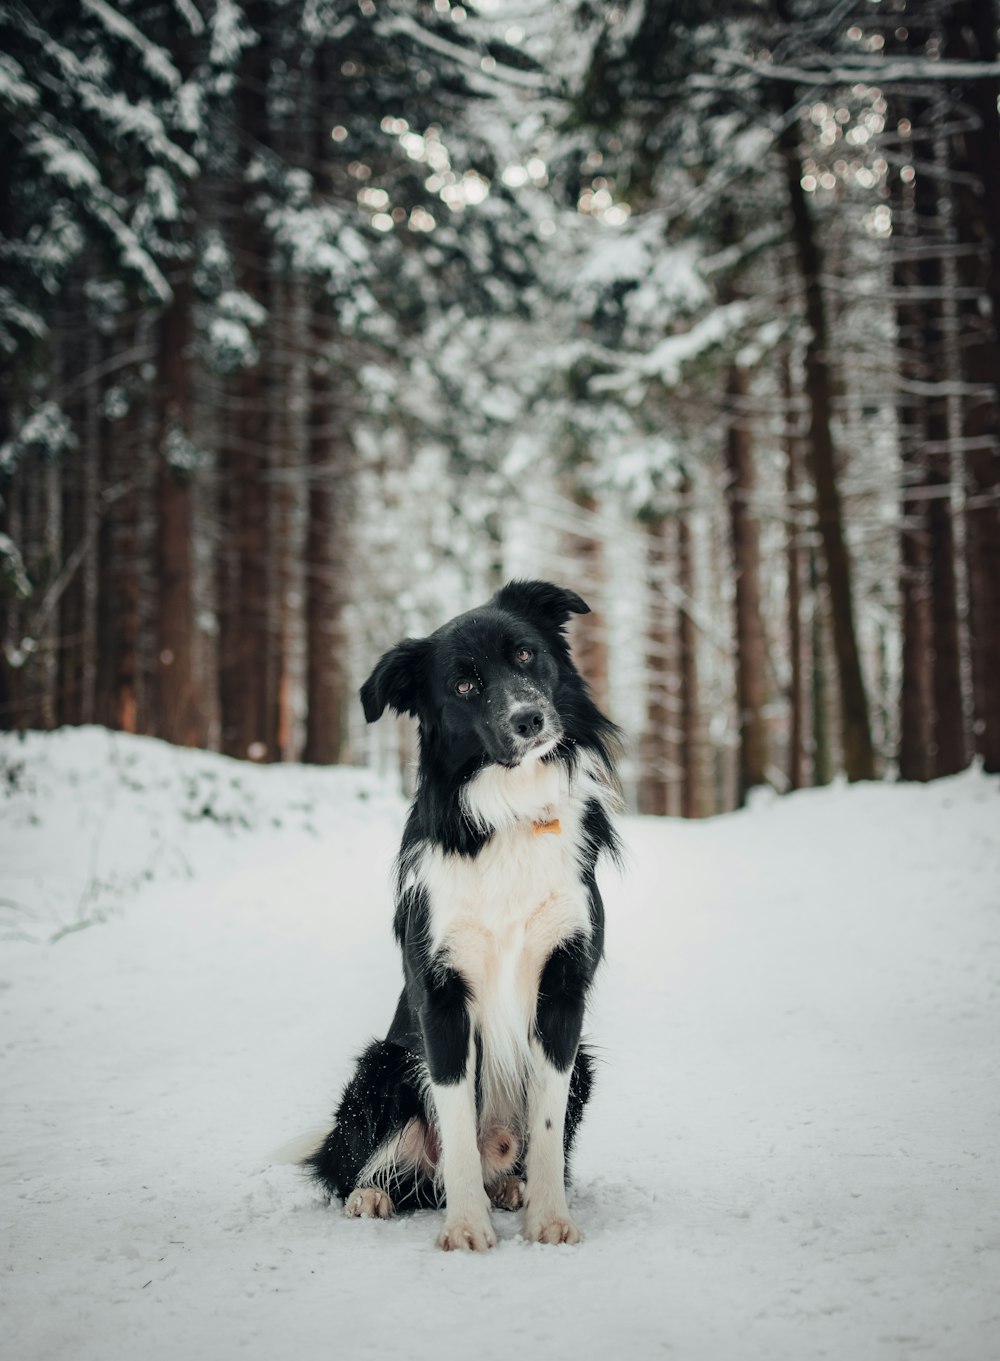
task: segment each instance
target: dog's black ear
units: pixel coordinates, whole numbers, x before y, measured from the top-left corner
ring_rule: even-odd
[[[420,694],[424,683],[428,640],[407,638],[403,640],[383,655],[361,688],[360,695],[366,720],[369,724],[377,720],[387,707],[397,714],[407,714],[417,717]]]
[[[493,603],[502,608],[560,628],[572,614],[590,614],[589,607],[578,594],[550,583],[536,580],[516,580],[508,583],[495,594]]]

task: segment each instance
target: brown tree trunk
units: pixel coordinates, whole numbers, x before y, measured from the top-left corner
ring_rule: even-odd
[[[571,627],[572,650],[575,663],[599,707],[606,711],[609,700],[608,648],[606,626],[601,605],[604,595],[604,575],[603,548],[599,535],[586,527],[588,521],[596,516],[598,504],[593,494],[575,489],[572,497],[581,527],[568,535],[570,556],[573,563],[574,578],[590,608],[590,614],[575,617]]]
[[[672,611],[664,590],[669,558],[667,532],[674,527],[663,516],[649,518],[645,526],[647,572],[648,618],[646,640],[645,678],[647,695],[645,725],[641,743],[642,769],[638,787],[638,809],[640,813],[661,816],[670,814],[670,788],[674,771],[672,744],[671,666],[670,627]]]
[[[70,390],[72,397],[63,404],[75,438],[73,447],[62,451],[60,458],[61,536],[59,570],[81,551],[86,531],[86,492],[85,459],[90,455],[85,443],[86,423],[85,391],[79,382],[85,361],[83,353],[84,335],[82,284],[75,278],[66,285],[63,305],[57,325],[55,378],[61,386]],[[56,697],[56,720],[59,725],[77,725],[84,722],[85,606],[84,577],[78,566],[64,586],[58,602],[58,639]]]
[[[845,771],[850,781],[875,778],[875,765],[868,706],[855,625],[851,564],[845,538],[834,447],[831,430],[833,381],[825,299],[823,294],[821,252],[802,185],[802,170],[796,126],[792,119],[795,99],[788,88],[779,92],[786,123],[781,136],[787,194],[791,210],[794,240],[804,292],[809,338],[805,355],[806,389],[810,411],[807,447],[810,470],[815,489],[817,521],[821,537],[830,602],[842,714],[842,741]]]
[[[186,271],[173,280],[174,297],[159,322],[155,504],[156,508],[153,724],[156,735],[182,746],[204,745],[205,727],[196,689],[194,669],[195,606],[194,602],[191,485],[193,470],[189,465],[192,396],[191,349],[193,288]]]
[[[15,650],[19,638],[14,637],[18,630],[19,602],[27,588],[17,584],[13,567],[0,552],[0,731],[8,731],[15,727],[16,678],[10,658],[18,659]],[[21,551],[20,528],[11,504],[16,493],[12,470],[6,470],[0,478],[0,533],[10,539],[19,555]],[[8,441],[12,433],[10,418],[14,393],[13,375],[8,370],[0,370],[0,448]]]
[[[993,449],[970,452],[967,456],[968,482],[967,520],[970,616],[970,641],[972,658],[976,749],[987,772],[1000,774],[1000,444],[999,440]],[[975,419],[970,414],[966,426],[967,432]],[[994,410],[1000,415],[1000,404]]]
[[[679,680],[679,761],[681,769],[681,816],[695,819],[702,815],[700,718],[698,699],[697,632],[693,616],[694,578],[690,507],[692,484],[689,475],[684,470],[679,487],[680,504],[677,526],[677,570],[680,601],[678,610]]]
[[[139,481],[136,464],[139,454],[138,423],[134,407],[118,420],[102,417],[100,432],[101,488],[107,498],[97,543],[98,598],[98,638],[95,706],[97,723],[131,733],[137,732],[137,687],[140,594],[139,577]],[[119,330],[114,333],[115,342],[129,345],[131,339]]]
[[[753,458],[746,406],[747,372],[735,364],[730,367],[726,390],[728,417],[725,451],[727,475],[726,498],[729,513],[735,580],[736,686],[740,738],[738,800],[742,806],[750,789],[767,782],[768,734],[764,711],[766,702],[766,646],[760,608],[760,565],[758,535],[750,504],[754,486]]]
[[[343,414],[339,411],[333,395],[333,319],[319,308],[315,311],[308,439],[308,490],[306,548],[306,674],[307,720],[303,761],[316,764],[334,764],[340,759],[344,738],[346,704],[344,663],[345,647],[343,612],[348,561],[346,534],[348,518],[346,501],[351,455]]]
[[[833,777],[831,750],[829,705],[828,701],[826,627],[824,601],[816,552],[811,550],[809,554],[809,579],[811,606],[810,648],[811,654],[812,763],[812,784],[819,787],[829,784]]]
[[[335,317],[322,298],[312,299],[311,352],[306,460],[308,484],[305,579],[305,675],[307,710],[303,761],[316,764],[334,764],[341,758],[346,728],[346,683],[344,621],[349,554],[347,536],[352,457],[343,385],[333,386],[343,367],[337,361],[338,338]],[[331,144],[321,102],[329,74],[320,55],[312,91],[312,145],[315,182],[321,196],[331,193]]]
[[[958,132],[954,170],[969,170],[975,177],[976,208],[967,219],[981,247],[983,270],[978,281],[990,302],[989,314],[995,343],[1000,325],[1000,151],[1000,109],[1000,78],[994,75],[962,83],[963,98],[975,115],[973,125]],[[998,56],[996,7],[992,0],[960,0],[953,4],[946,29],[945,57],[996,64]],[[994,385],[1000,387],[1000,373],[993,371]],[[968,188],[968,182],[960,178],[956,181]],[[968,199],[964,203],[965,209],[973,209]]]
[[[1000,150],[999,79],[993,77],[963,83],[963,96],[974,117],[954,135],[949,150],[955,188],[960,245],[959,278],[964,287],[976,291],[980,296],[961,305],[964,378],[972,391],[964,398],[962,430],[966,472],[966,546],[969,598],[969,637],[972,669],[975,748],[988,772],[1000,773]],[[966,0],[953,6],[947,30],[945,55],[955,60],[997,61],[996,16],[992,0]]]
[[[268,696],[268,575],[269,511],[261,427],[264,413],[259,391],[260,375],[257,367],[241,374],[234,387],[235,405],[232,454],[230,462],[232,517],[230,531],[235,568],[231,647],[219,666],[227,681],[222,692],[222,746],[224,753],[246,759],[271,760],[277,755],[267,742],[271,732]]]
[[[269,664],[269,490],[266,477],[269,442],[265,363],[259,359],[239,370],[228,385],[229,414],[226,424],[226,447],[221,461],[226,482],[222,508],[225,515],[222,571],[220,575],[220,626],[219,687],[222,751],[229,756],[255,760],[275,760],[271,707],[268,696]],[[241,154],[231,211],[236,238],[237,281],[241,290],[260,303],[264,301],[267,248],[254,200],[257,190],[248,177],[249,162],[269,140],[266,93],[271,56],[267,30],[267,6],[258,1],[245,9],[250,24],[260,35],[260,42],[243,53],[237,96]]]
[[[785,439],[785,478],[787,525],[786,559],[788,583],[787,606],[789,645],[789,709],[788,770],[789,789],[795,790],[807,786],[805,736],[807,704],[805,680],[806,672],[802,610],[803,568],[799,518],[800,511],[798,434],[795,428],[794,395],[789,355],[786,351],[782,358],[782,384],[787,432]]]
[[[291,759],[291,686],[290,682],[291,628],[289,597],[291,589],[291,544],[294,501],[291,477],[295,451],[294,429],[288,397],[274,404],[270,475],[271,516],[268,566],[270,614],[268,625],[268,747],[276,760]],[[271,386],[276,393],[291,394],[294,362],[293,347],[300,342],[293,330],[289,290],[284,280],[272,279],[271,330],[275,340],[270,347]]]
[[[924,504],[913,500],[910,493],[917,482],[909,471],[913,466],[913,454],[904,452],[902,465],[903,473],[901,541],[901,591],[902,665],[900,701],[899,774],[901,779],[925,781],[932,777],[933,690],[931,668],[932,630],[930,612],[930,559]]]
[[[901,668],[898,762],[900,779],[926,781],[932,777],[933,706],[930,553],[926,505],[924,447],[925,434],[924,395],[928,378],[923,313],[917,298],[920,233],[914,187],[894,175],[890,185],[893,203],[893,286],[896,297],[897,366],[900,379],[900,394],[896,408],[901,477],[900,500],[900,552]],[[912,108],[909,102],[895,105],[894,116],[898,124],[904,117],[912,124]]]
[[[923,403],[923,443],[924,486],[927,496],[923,510],[927,530],[932,638],[931,661],[933,703],[932,768],[935,777],[955,773],[966,766],[963,714],[954,531],[950,504],[949,401],[945,388],[952,376],[953,356],[950,350],[945,278],[940,252],[948,248],[947,213],[943,198],[949,191],[943,166],[936,163],[935,148],[939,110],[933,101],[914,101],[912,122],[916,138],[915,210],[922,253],[915,270],[921,297],[920,336],[924,352],[923,379],[927,395]],[[937,247],[933,254],[926,247]]]
[[[933,733],[934,775],[941,776],[956,773],[967,766],[964,732],[958,612],[955,572],[955,544],[950,502],[948,495],[950,479],[938,466],[928,479],[928,487],[937,493],[928,502],[928,515],[930,550],[930,572],[932,585],[934,726]]]

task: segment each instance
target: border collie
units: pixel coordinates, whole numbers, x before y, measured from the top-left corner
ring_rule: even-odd
[[[619,844],[610,817],[619,804],[614,762],[619,731],[596,707],[571,659],[563,628],[570,615],[590,612],[579,595],[545,582],[514,580],[484,605],[454,619],[426,638],[403,640],[382,657],[360,691],[368,723],[388,709],[419,720],[418,784],[397,859],[394,931],[401,950],[405,982],[388,1035],[365,1049],[343,1094],[332,1130],[304,1164],[352,1216],[387,1217],[395,1212],[445,1204],[445,1222],[437,1244],[446,1250],[483,1250],[496,1245],[490,1208],[524,1209],[524,1235],[530,1242],[577,1243],[581,1237],[566,1204],[567,1159],[591,1088],[592,1059],[580,1042],[586,998],[603,951],[604,915],[594,869],[602,851],[618,858]]]

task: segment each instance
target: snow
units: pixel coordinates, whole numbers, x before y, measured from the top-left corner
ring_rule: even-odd
[[[683,332],[667,336],[658,342],[649,353],[628,360],[631,366],[619,372],[599,375],[591,380],[590,387],[593,392],[615,391],[630,386],[638,374],[657,378],[668,387],[677,385],[684,365],[724,342],[747,321],[751,311],[749,303],[739,301],[720,306]]]
[[[261,327],[267,319],[266,309],[246,292],[230,287],[215,299],[215,314],[211,315],[208,325],[207,345],[213,365],[219,372],[228,373],[255,363],[260,356],[252,329]]]
[[[233,0],[216,0],[209,21],[211,35],[210,62],[217,67],[234,68],[238,65],[243,49],[255,45],[259,40],[259,35],[247,24],[242,7]]]
[[[55,401],[45,401],[27,417],[11,439],[0,445],[0,473],[8,474],[16,468],[19,461],[28,450],[37,449],[52,458],[77,447],[78,439],[66,414]]]
[[[23,558],[17,546],[8,534],[0,530],[0,580],[6,588],[11,589],[14,596],[23,600],[29,598],[32,593],[32,585],[25,569]],[[8,664],[12,664],[9,657]]]
[[[641,327],[656,325],[661,330],[672,318],[704,306],[710,299],[700,267],[701,246],[694,242],[668,243],[663,218],[658,213],[650,213],[637,219],[628,231],[600,233],[578,271],[572,289],[578,307],[592,311],[600,298],[626,283],[632,289],[625,297],[631,325]]]
[[[841,786],[755,802],[747,811],[700,823],[627,819],[628,871],[604,873],[609,952],[588,1026],[602,1056],[597,1086],[580,1135],[571,1205],[587,1240],[577,1249],[530,1246],[519,1237],[520,1215],[496,1216],[500,1246],[485,1257],[439,1253],[435,1212],[383,1223],[347,1221],[272,1150],[324,1122],[359,1047],[389,1023],[400,974],[390,935],[389,872],[405,806],[365,770],[251,766],[94,729],[4,737],[0,749],[0,905],[6,929],[1,967],[6,1353],[23,1361],[302,1356],[675,1357],[979,1361],[995,1355],[1000,1271],[1000,1089],[996,1081],[1000,946],[1000,784],[976,771],[926,786]]]
[[[84,187],[96,192],[101,186],[100,176],[95,166],[86,157],[56,134],[32,128],[32,136],[27,148],[30,153],[45,161],[45,171],[60,180],[71,190]]]
[[[172,91],[181,84],[181,79],[168,51],[152,42],[132,23],[116,9],[102,0],[83,0],[83,8],[90,11],[112,35],[137,50],[148,73]]]
[[[39,101],[39,93],[36,87],[27,82],[24,69],[14,58],[0,53],[0,99],[11,109],[22,109],[36,107]]]

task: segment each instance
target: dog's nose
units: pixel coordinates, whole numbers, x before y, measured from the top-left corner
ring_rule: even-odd
[[[523,707],[512,711],[510,718],[511,728],[516,735],[525,739],[537,736],[542,732],[545,722],[544,716],[540,710],[527,707]]]

